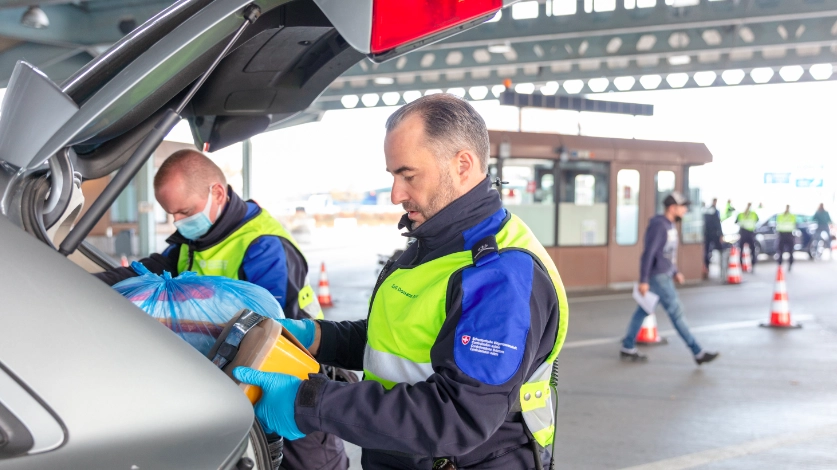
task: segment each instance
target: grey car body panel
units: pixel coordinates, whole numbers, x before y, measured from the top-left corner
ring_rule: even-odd
[[[213,469],[236,459],[253,423],[253,408],[234,383],[191,346],[108,287],[0,216],[0,258],[8,269],[0,270],[0,298],[4,299],[0,319],[0,359],[5,367],[43,401],[66,427],[68,440],[58,449],[35,455],[0,460],[0,469],[130,469],[133,464],[142,469]],[[25,423],[35,428],[39,423]]]
[[[29,168],[33,156],[45,144],[47,139],[62,126],[78,111],[78,105],[44,74],[26,62],[18,61],[13,71],[0,113],[0,159],[6,162],[21,168]],[[39,129],[37,133],[26,132],[31,129]],[[20,135],[27,135],[27,139],[21,139]]]
[[[356,1],[336,0],[314,0],[326,16],[338,30],[346,41],[356,50],[365,54],[370,54],[372,28],[373,0]]]
[[[55,418],[49,410],[45,407],[27,390],[14,378],[0,368],[0,403],[26,426],[33,439],[33,444],[27,453],[35,454],[55,449],[61,446],[66,441],[66,434],[64,426]]]
[[[94,136],[109,125],[128,113],[131,109],[189,64],[235,31],[244,20],[240,13],[247,5],[256,4],[266,11],[287,2],[287,0],[217,0],[202,9],[168,34],[126,67],[85,102],[77,112],[40,150],[32,162],[42,162],[65,146],[80,143]]]

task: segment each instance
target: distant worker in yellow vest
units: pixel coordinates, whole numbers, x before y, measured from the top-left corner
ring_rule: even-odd
[[[307,262],[293,238],[280,224],[255,202],[242,200],[227,184],[222,170],[201,152],[186,149],[176,152],[164,161],[154,178],[155,197],[165,211],[173,216],[177,232],[168,238],[169,247],[161,253],[139,260],[150,270],[158,274],[167,271],[174,275],[187,271],[249,281],[270,291],[282,307],[287,318],[322,318],[322,312],[308,280]],[[283,468],[297,470],[312,468],[338,470],[348,468],[348,460],[341,441],[332,435],[318,432],[304,440],[285,444]],[[110,285],[137,275],[131,268],[118,268],[95,275]]]
[[[757,261],[757,254],[755,250],[755,233],[756,225],[759,220],[758,215],[753,211],[751,211],[751,203],[748,203],[744,212],[738,214],[736,222],[739,226],[739,247],[742,251],[745,245],[749,246],[752,262],[752,266],[753,272]]]
[[[776,252],[779,266],[781,266],[783,260],[783,256],[786,251],[789,255],[788,264],[788,272],[791,271],[794,259],[795,241],[794,232],[797,227],[797,217],[790,212],[790,206],[787,204],[785,212],[776,216],[776,230],[778,235]]]
[[[329,431],[363,448],[363,469],[542,469],[549,466],[549,452],[554,435],[555,392],[550,385],[551,371],[566,334],[568,309],[565,292],[554,262],[526,225],[504,207],[488,176],[489,138],[483,118],[465,101],[450,94],[432,94],[405,105],[388,118],[384,148],[386,168],[393,178],[392,201],[405,209],[400,226],[408,229],[404,235],[418,239],[396,261],[386,264],[373,291],[368,319],[342,322],[282,320],[283,324],[323,363],[365,372],[363,382],[344,385],[313,374],[305,381],[287,375],[237,368],[233,371],[238,380],[260,386],[264,393],[255,410],[264,427],[292,440],[314,431]]]
[[[730,218],[735,211],[735,207],[732,204],[731,200],[728,200],[726,204],[723,216],[721,218],[722,221],[727,219]]]

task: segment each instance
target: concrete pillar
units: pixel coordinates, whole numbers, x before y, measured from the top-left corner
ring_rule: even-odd
[[[139,250],[138,255],[141,257],[147,257],[152,253],[156,252],[156,225],[154,209],[154,193],[153,189],[154,167],[154,156],[152,155],[139,171],[135,179],[138,210],[138,236],[139,242],[138,246]]]

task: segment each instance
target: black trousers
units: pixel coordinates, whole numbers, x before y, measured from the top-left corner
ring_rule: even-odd
[[[748,245],[750,250],[751,255],[752,265],[755,266],[757,262],[757,258],[755,248],[755,236],[754,232],[742,229],[739,233],[740,237],[738,245],[743,257],[743,250],[745,245]]]
[[[778,264],[782,265],[783,257],[785,252],[789,253],[789,260],[788,262],[789,266],[793,264],[794,258],[793,256],[795,243],[793,233],[787,232],[779,232],[777,242],[777,247],[776,251],[778,255]]]
[[[708,269],[713,251],[717,251],[721,252],[723,250],[723,246],[720,239],[720,236],[704,236],[704,266]]]

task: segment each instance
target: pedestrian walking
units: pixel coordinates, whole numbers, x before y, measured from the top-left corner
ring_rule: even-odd
[[[649,291],[659,296],[659,301],[667,312],[674,327],[691,351],[698,365],[713,361],[720,353],[703,349],[691,333],[684,317],[684,310],[674,286],[674,281],[682,285],[685,276],[677,270],[676,260],[679,236],[676,225],[687,211],[690,203],[683,195],[677,192],[673,192],[664,200],[665,210],[664,214],[653,217],[650,221],[644,237],[644,249],[641,257],[639,293],[644,296]],[[626,336],[623,340],[620,356],[622,360],[641,361],[647,360],[647,356],[639,352],[636,347],[636,337],[648,312],[639,305],[629,323]]]

